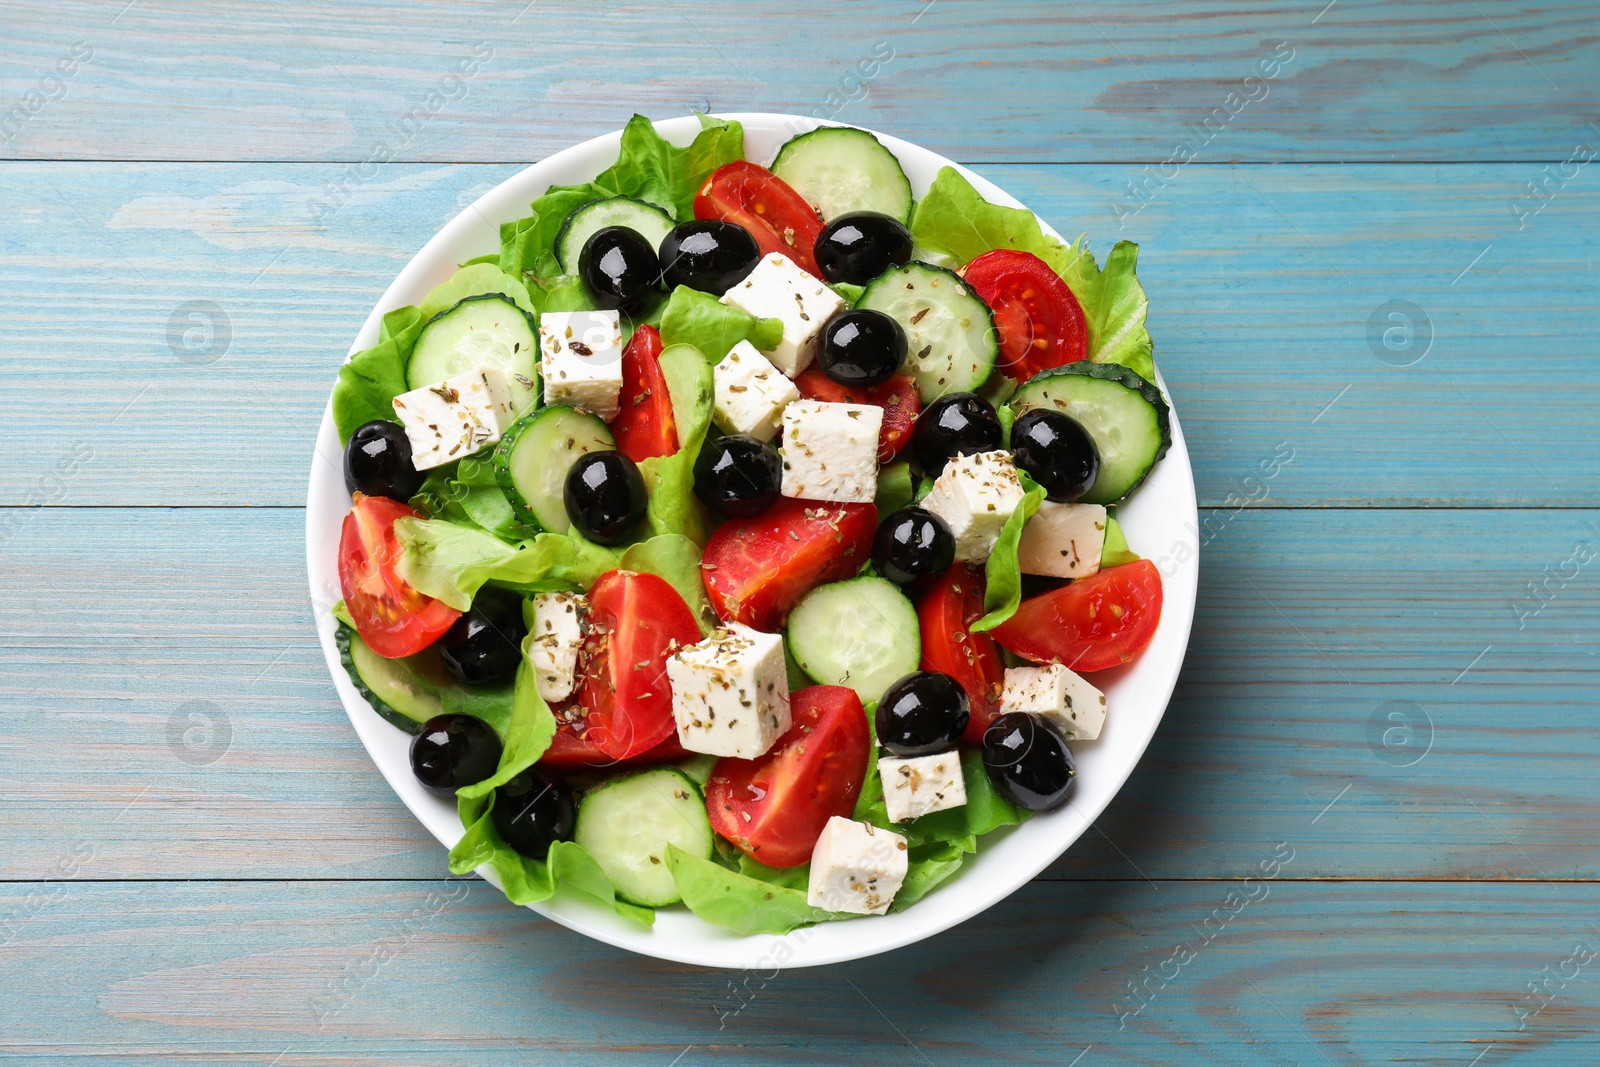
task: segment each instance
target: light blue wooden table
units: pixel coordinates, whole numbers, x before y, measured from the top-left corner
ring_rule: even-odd
[[[0,2],[0,443],[0,1058],[43,1064],[617,1064],[862,1063],[1591,1065],[1600,1060],[1600,673],[1600,439],[1596,259],[1600,243],[1600,11],[1591,0],[1251,4],[902,2],[582,4],[563,1],[314,5],[287,0]],[[1158,738],[1121,796],[1086,839],[1012,899],[950,933],[884,958],[749,982],[631,956],[585,940],[444,872],[442,854],[380,780],[339,708],[313,637],[304,579],[301,508],[313,436],[337,363],[383,286],[441,224],[523,164],[645,112],[660,117],[698,108],[811,113],[884,129],[970,163],[1070,233],[1139,240],[1157,353],[1189,436],[1204,519],[1201,599],[1186,670]],[[1272,857],[1293,856],[1267,886],[1241,881]]]

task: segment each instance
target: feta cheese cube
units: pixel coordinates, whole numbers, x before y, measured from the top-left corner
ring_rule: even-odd
[[[792,380],[813,361],[822,327],[831,316],[845,307],[845,301],[823,282],[779,252],[764,257],[744,280],[738,283],[721,298],[721,302],[762,318],[778,318],[783,324],[782,337],[776,348],[767,353],[774,365]]]
[[[459,459],[499,440],[505,429],[514,421],[511,397],[503,372],[495,367],[463,373],[435,384],[400,394],[392,400],[392,406],[400,420],[411,446],[413,466],[419,471],[433,468]]]
[[[1025,526],[1018,547],[1019,567],[1024,573],[1072,579],[1090,576],[1098,572],[1105,540],[1106,507],[1094,504],[1058,503],[1046,500],[1041,502],[1038,509]]]
[[[608,422],[617,414],[622,383],[622,339],[619,313],[613,310],[585,312],[546,312],[539,317],[542,374],[546,404],[571,406],[591,413]]]
[[[564,592],[539,593],[532,597],[533,615],[526,655],[530,667],[533,671],[540,696],[549,705],[565,699],[573,692],[578,653],[584,637],[584,620],[588,610],[587,599],[581,595]]]
[[[873,502],[877,489],[877,454],[883,411],[876,406],[801,400],[795,400],[783,409],[783,472],[781,492],[785,497],[837,502]]]
[[[1009,453],[1001,450],[955,456],[948,461],[921,506],[941,518],[949,527],[955,539],[957,561],[984,561],[992,551],[1002,527],[1025,495]]]
[[[901,834],[835,815],[828,821],[814,848],[809,871],[808,904],[829,911],[863,914],[881,914],[886,912],[904,881],[908,870],[907,840]]]
[[[1005,672],[1001,706],[1003,712],[1029,712],[1051,721],[1067,739],[1093,740],[1099,737],[1106,715],[1106,698],[1099,690],[1064,665],[1052,664],[1047,666],[1008,668]]]
[[[735,623],[669,657],[666,664],[679,742],[688,751],[752,759],[765,753],[791,725],[789,692],[782,637]]]
[[[878,762],[887,814],[891,821],[899,823],[937,811],[964,805],[966,801],[964,778],[958,752],[950,751],[917,758],[881,758]]]
[[[781,424],[781,413],[789,403],[799,398],[798,389],[777,368],[748,341],[739,341],[714,368],[714,418],[718,425],[729,433],[747,434],[765,442],[774,438]]]

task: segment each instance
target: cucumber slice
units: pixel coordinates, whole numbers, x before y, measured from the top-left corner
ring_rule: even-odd
[[[1165,454],[1171,444],[1169,409],[1159,390],[1134,372],[1118,364],[1082,361],[1040,372],[1018,389],[1008,404],[1016,415],[1041,407],[1062,411],[1081,424],[1094,440],[1100,455],[1100,470],[1094,483],[1081,499],[1086,503],[1111,504],[1125,497],[1142,482],[1156,462]]]
[[[472,370],[494,367],[504,372],[513,403],[513,412],[519,415],[534,407],[538,394],[538,369],[539,349],[533,317],[502,293],[471,295],[431,318],[418,334],[407,369],[407,384],[410,389],[422,388]]]
[[[576,274],[582,247],[594,233],[603,228],[620,226],[636,231],[648,241],[653,249],[658,249],[662,240],[675,225],[672,217],[654,205],[630,197],[621,196],[591,201],[577,208],[567,216],[556,236],[555,248],[563,273]]]
[[[678,769],[661,767],[609,780],[581,799],[573,840],[592,856],[611,880],[620,898],[645,907],[662,907],[682,899],[667,863],[667,849],[671,844],[698,858],[710,858],[714,841],[700,790]]]
[[[825,221],[848,212],[865,210],[886,214],[908,223],[913,205],[912,187],[895,155],[866,130],[844,127],[824,127],[795,137],[781,147],[770,169],[816,208]]]
[[[564,486],[568,471],[580,456],[590,452],[615,450],[615,442],[606,424],[593,415],[564,406],[550,406],[526,414],[505,432],[493,455],[496,478],[519,522],[525,529],[564,533],[571,527],[564,500]]]
[[[398,659],[386,659],[373,652],[351,628],[341,625],[336,635],[336,644],[343,664],[356,689],[378,714],[393,725],[411,734],[419,734],[422,724],[444,711],[440,696],[442,687],[448,684],[437,651],[431,648],[414,656]]]
[[[850,686],[865,704],[876,702],[893,682],[918,669],[921,653],[918,619],[913,603],[894,585],[883,578],[868,576],[818,587],[801,600],[788,617],[788,642],[791,653],[802,670],[819,684]]]
[[[868,284],[856,306],[880,311],[898,320],[908,337],[907,369],[915,375],[921,402],[927,404],[947,393],[974,391],[990,377],[998,355],[997,337],[989,307],[953,272],[917,261],[891,270]]]

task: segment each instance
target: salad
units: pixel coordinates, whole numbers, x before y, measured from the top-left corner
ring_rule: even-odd
[[[704,117],[693,144],[678,148],[637,115],[624,130],[616,163],[586,184],[552,187],[501,229],[500,251],[466,263],[419,304],[385,314],[378,342],[343,365],[331,401],[352,502],[338,544],[338,647],[353,685],[380,716],[412,735],[411,766],[421,784],[455,799],[465,832],[448,857],[453,873],[491,866],[512,902],[535,903],[566,885],[647,924],[657,908],[682,904],[706,922],[747,935],[908,908],[954,874],[988,833],[1067,803],[1074,787],[1073,744],[1095,740],[1109,711],[1092,673],[1136,658],[1157,629],[1163,597],[1158,570],[1130,550],[1113,512],[1169,448],[1168,407],[1156,382],[1134,244],[1118,243],[1101,267],[1082,240],[1069,245],[1043,232],[1031,212],[991,204],[947,166],[919,200],[894,154],[868,131],[832,126],[793,137],[765,167],[745,158],[740,124]]]

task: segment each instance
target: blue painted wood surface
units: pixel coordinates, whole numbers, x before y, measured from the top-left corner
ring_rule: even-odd
[[[1265,7],[1169,3],[820,2],[796,12],[762,4],[374,3],[6,2],[0,4],[0,337],[0,445],[0,1059],[25,1063],[512,1064],[856,1062],[1118,1064],[1594,1064],[1600,1020],[1597,672],[1600,590],[1586,553],[1600,550],[1596,284],[1600,128],[1600,9],[1589,3],[1340,1]],[[1086,839],[1011,900],[942,937],[877,960],[777,977],[732,976],[639,959],[576,937],[474,884],[441,881],[442,856],[373,770],[335,701],[311,630],[300,544],[309,447],[335,367],[381,288],[436,228],[524,162],[619,124],[634,109],[662,116],[705,107],[818,113],[887,129],[974,164],[1068,233],[1139,240],[1156,350],[1188,432],[1205,524],[1201,597],[1188,664],[1162,729],[1128,786]],[[311,200],[370,159],[347,208],[319,221]],[[1294,856],[1271,884],[1244,879],[1281,848]],[[1264,484],[1251,471],[1281,447],[1294,459]]]

